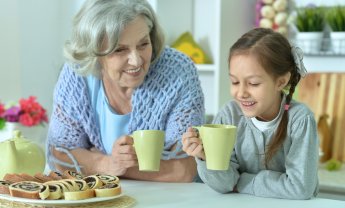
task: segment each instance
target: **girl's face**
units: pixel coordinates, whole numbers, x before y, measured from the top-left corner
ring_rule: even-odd
[[[275,79],[264,70],[254,56],[245,54],[241,55],[234,55],[230,61],[230,66],[231,94],[242,110],[245,116],[250,117],[255,117],[260,120],[267,121],[271,121],[278,115],[281,102],[281,92],[282,90],[288,82],[290,77],[290,73],[281,77]]]
[[[149,69],[152,53],[152,47],[150,38],[149,34],[150,30],[144,18],[142,17],[138,17],[129,24],[123,30],[120,35],[118,44],[113,53],[103,57],[99,57],[99,63],[101,64],[102,68],[103,79],[108,79],[111,83],[119,85],[122,88],[135,88],[141,85]]]

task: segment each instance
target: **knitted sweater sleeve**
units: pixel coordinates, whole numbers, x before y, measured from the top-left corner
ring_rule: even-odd
[[[77,148],[90,148],[91,146],[95,146],[102,150],[101,144],[90,141],[96,141],[97,135],[91,107],[88,94],[87,85],[83,77],[79,76],[73,72],[69,65],[65,64],[61,72],[57,83],[55,87],[54,96],[53,112],[51,116],[47,139],[47,156],[50,167],[52,167],[51,163],[54,159],[51,154],[50,148],[55,147],[62,148],[67,150]]]
[[[129,133],[138,129],[157,129],[165,131],[165,145],[162,159],[167,160],[173,158],[187,157],[187,154],[182,154],[182,149],[181,138],[183,134],[189,126],[198,125],[204,123],[204,98],[201,87],[196,68],[192,61],[188,57],[177,51],[170,48],[166,48],[161,57],[151,68],[147,78],[144,83],[135,93],[133,97],[133,110],[129,128]],[[173,151],[169,151],[174,144],[177,144],[177,148]]]
[[[195,65],[190,61],[188,60],[181,65],[184,72],[184,76],[179,76],[175,81],[180,83],[180,87],[177,92],[179,96],[177,97],[174,108],[172,110],[169,114],[167,121],[166,128],[166,136],[171,138],[168,141],[172,144],[176,143],[177,147],[175,151],[169,154],[165,154],[167,160],[170,157],[177,157],[177,155],[181,153],[182,149],[182,142],[181,144],[182,135],[186,130],[190,126],[195,126],[200,125],[204,123],[204,97],[201,88],[200,83]]]

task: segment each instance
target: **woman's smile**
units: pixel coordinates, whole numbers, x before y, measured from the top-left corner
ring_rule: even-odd
[[[142,66],[134,69],[125,70],[124,72],[129,75],[135,77],[140,76],[141,73],[143,69]]]

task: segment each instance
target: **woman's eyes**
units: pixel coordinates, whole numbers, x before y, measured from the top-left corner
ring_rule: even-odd
[[[118,53],[120,53],[126,50],[124,49],[117,49],[113,52]]]
[[[149,44],[150,46],[150,42],[145,42],[141,44],[136,47],[140,50],[145,49]],[[114,51],[116,53],[120,53],[125,52],[129,50],[128,48],[119,48]]]
[[[147,46],[151,43],[149,42],[145,42],[139,45],[139,49],[143,49],[147,47],[145,46]]]
[[[118,48],[113,52],[115,53],[119,53],[123,52],[127,50],[127,48]]]

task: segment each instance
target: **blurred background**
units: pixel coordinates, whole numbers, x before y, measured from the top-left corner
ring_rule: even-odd
[[[227,71],[227,58],[229,47],[245,32],[254,27],[260,26],[272,28],[283,33],[294,43],[301,46],[305,53],[304,61],[307,69],[311,74],[301,82],[296,98],[308,104],[315,114],[315,118],[319,125],[320,149],[323,154],[321,161],[325,162],[331,159],[343,163],[345,159],[345,97],[345,36],[341,36],[331,40],[333,29],[325,22],[319,31],[304,31],[297,27],[296,21],[306,8],[312,8],[314,12],[321,12],[326,16],[324,7],[330,8],[345,5],[345,0],[243,0],[239,1],[227,0],[148,0],[156,12],[166,35],[166,43],[190,55],[197,66],[206,101],[206,117],[209,123],[223,104],[230,99]],[[52,106],[53,90],[59,74],[60,69],[64,61],[62,54],[63,46],[71,31],[72,17],[85,0],[0,0],[0,24],[1,28],[0,41],[0,103],[16,102],[21,98],[26,98],[32,95],[37,97],[37,101],[46,109],[49,117]],[[328,182],[323,188],[331,187],[331,192],[340,189],[345,193],[345,175],[335,177],[333,173],[330,177],[327,172],[321,172],[321,177]],[[308,39],[298,37],[305,32],[319,32],[318,36]],[[320,13],[313,13],[311,19],[316,20]],[[187,46],[192,46],[192,50],[186,50]],[[339,189],[338,184],[343,184]]]
[[[84,0],[0,0],[0,17],[1,34],[0,43],[1,47],[0,78],[0,102],[16,101],[20,98],[32,95],[36,96],[38,101],[51,113],[53,87],[57,79],[60,68],[64,61],[62,54],[63,44],[70,34],[72,17]],[[213,69],[201,66],[204,75],[220,69],[214,69],[225,63],[218,63],[216,59],[225,60],[219,56],[226,57],[228,48],[241,34],[255,26],[256,6],[258,1],[254,0],[238,1],[231,1],[227,3],[223,1],[197,0],[163,0],[149,0],[158,16],[166,33],[167,44],[172,44],[182,33],[187,31],[191,32],[196,42],[200,44],[203,49],[213,62],[214,66],[208,66]],[[315,5],[332,5],[345,4],[345,0],[296,0],[296,5],[300,7],[305,6],[311,3]],[[217,98],[218,104],[207,103],[207,114],[215,114],[221,105],[230,97],[224,92],[222,96],[226,99]],[[220,54],[221,49],[215,49],[224,46],[224,54]],[[328,68],[332,69],[332,63],[328,62]],[[220,79],[219,82],[228,81]],[[209,93],[211,97],[215,93]],[[289,0],[289,4],[293,3]]]

